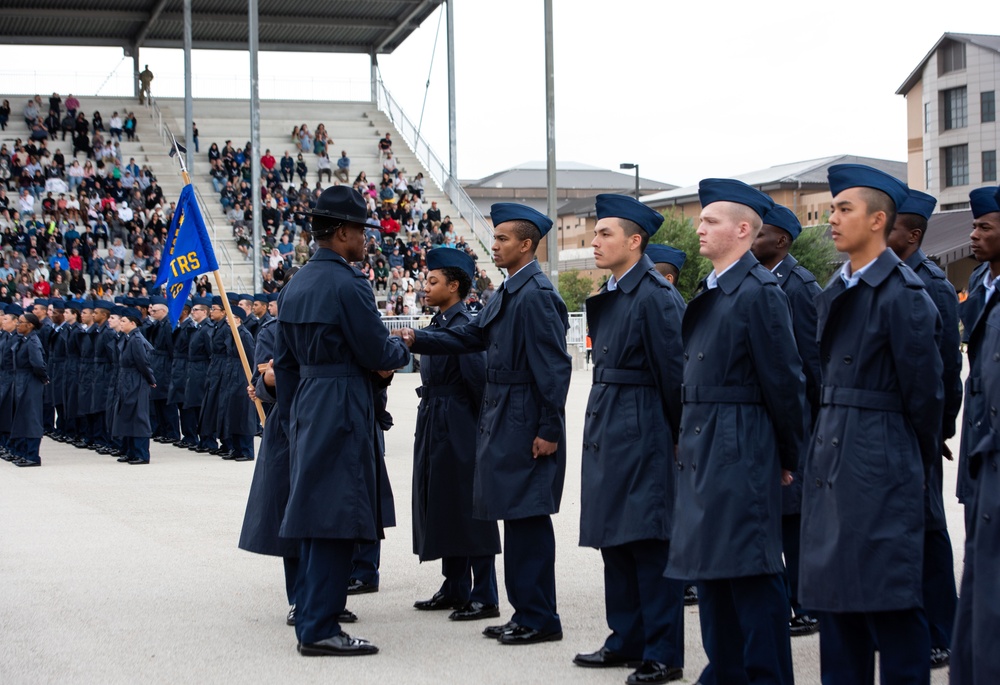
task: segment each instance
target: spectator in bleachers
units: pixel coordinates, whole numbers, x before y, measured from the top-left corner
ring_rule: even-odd
[[[109,121],[109,135],[118,139],[119,143],[122,139],[123,122],[117,111],[114,111],[110,120]]]
[[[318,178],[321,182],[325,173],[328,182],[332,182],[332,163],[325,149],[319,156],[317,163]]]
[[[383,166],[383,173],[391,175],[395,172],[397,168],[395,159],[391,151],[388,151],[385,158],[382,162]]]
[[[271,153],[271,152],[268,148],[260,159],[261,166],[265,171],[269,172],[273,170],[276,164],[276,160]]]
[[[335,174],[340,181],[344,183],[349,183],[350,167],[350,159],[347,155],[346,151],[342,151],[341,156],[337,161],[337,169]]]
[[[324,124],[320,123],[317,127],[314,135],[313,152],[317,155],[322,155],[326,153],[328,148],[328,135]]]
[[[286,183],[291,183],[294,178],[295,161],[290,155],[289,151],[286,150],[280,161],[280,168],[282,181]]]
[[[92,118],[92,127],[95,132],[99,131],[104,132],[105,130],[104,124],[102,116],[99,111],[94,111]]]
[[[69,94],[65,102],[65,105],[68,112],[75,118],[77,111],[80,107],[80,103],[78,99],[71,94]]]
[[[354,185],[358,187],[359,190],[366,188],[369,184],[366,174],[367,173],[363,170],[359,172],[359,173],[354,182]]]
[[[380,162],[392,151],[392,142],[390,133],[386,132],[385,136],[378,142],[379,162]]]
[[[310,132],[306,124],[304,123],[299,127],[298,136],[298,147],[301,152],[311,152],[313,148],[313,140]]]
[[[37,120],[39,116],[39,110],[34,100],[28,100],[23,111],[23,115],[26,126],[31,127]]]
[[[305,186],[308,169],[302,154],[300,153],[297,157],[295,167],[295,171],[303,185]]]
[[[10,102],[5,98],[0,106],[0,130],[6,130],[11,111]]]
[[[127,116],[124,125],[124,132],[129,141],[133,141],[135,138],[137,130],[137,122],[134,113],[130,112]]]

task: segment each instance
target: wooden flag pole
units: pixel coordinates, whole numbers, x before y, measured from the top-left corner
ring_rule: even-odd
[[[226,291],[221,278],[220,270],[214,270],[214,276],[216,282],[236,348],[239,354],[248,385],[252,383],[252,374],[246,354],[239,333],[237,324],[228,299]],[[177,154],[180,160],[182,177],[185,187],[191,183],[189,174],[184,165],[182,154]],[[265,424],[265,416],[262,404],[259,399],[254,399],[256,410],[262,426]],[[176,149],[176,141],[174,143]]]

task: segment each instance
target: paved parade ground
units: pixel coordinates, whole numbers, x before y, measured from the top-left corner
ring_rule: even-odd
[[[286,606],[281,559],[247,553],[236,548],[254,463],[237,463],[152,442],[150,466],[133,466],[46,439],[41,442],[42,468],[22,469],[0,462],[0,682],[5,685],[51,683],[396,683],[622,683],[631,669],[589,670],[572,665],[574,653],[597,650],[605,638],[602,561],[598,550],[578,548],[581,438],[591,375],[576,371],[567,401],[568,467],[561,513],[554,517],[557,546],[557,588],[564,641],[517,647],[505,646],[480,636],[484,626],[509,620],[511,610],[504,596],[502,560],[498,558],[502,619],[467,623],[450,622],[446,612],[417,612],[412,602],[431,597],[441,583],[439,562],[419,564],[411,549],[410,478],[419,375],[398,373],[388,394],[395,427],[386,434],[387,460],[399,522],[383,542],[380,592],[349,598],[348,605],[361,619],[344,629],[379,645],[379,655],[360,658],[303,658],[297,654],[294,630],[285,625]],[[686,657],[684,682],[694,682],[706,662],[700,639],[697,606],[685,609]],[[819,683],[818,635],[792,639],[797,683]],[[963,539],[962,512],[954,497],[955,463],[945,462],[945,497],[956,560],[956,575],[960,577]],[[934,672],[932,683],[947,683],[946,669]]]

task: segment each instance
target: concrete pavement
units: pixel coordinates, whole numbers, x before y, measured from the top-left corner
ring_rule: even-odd
[[[439,563],[419,564],[410,547],[410,470],[419,376],[398,373],[388,396],[396,426],[386,434],[388,463],[400,526],[389,530],[383,543],[381,591],[350,598],[348,605],[361,619],[346,629],[379,645],[381,654],[358,659],[304,658],[296,654],[294,630],[284,625],[286,607],[281,559],[250,554],[236,548],[254,464],[233,462],[153,443],[150,466],[133,466],[46,439],[42,443],[43,468],[21,469],[0,462],[0,682],[6,685],[52,683],[326,683],[554,683],[615,684],[624,682],[629,669],[589,670],[571,664],[574,653],[599,649],[605,637],[602,566],[599,551],[578,547],[580,442],[590,378],[583,372],[575,372],[567,406],[569,464],[561,512],[554,519],[557,542],[557,589],[565,636],[562,642],[511,648],[481,637],[480,630],[495,621],[460,623],[447,621],[447,612],[416,612],[411,603],[431,596],[440,584]],[[696,607],[685,609],[686,651],[685,682],[694,682],[705,664]],[[798,683],[818,683],[818,635],[791,640]],[[963,529],[961,507],[954,501],[955,464],[945,463],[945,496],[956,555],[956,574],[961,572]],[[502,621],[512,612],[504,597],[502,559],[498,558]],[[932,683],[947,683],[946,670],[934,672]]]

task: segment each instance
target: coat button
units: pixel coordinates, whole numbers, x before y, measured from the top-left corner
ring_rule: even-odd
[[[598,443],[594,442],[593,444],[592,442],[592,447],[596,452],[598,449]]]
[[[678,471],[683,471],[683,463],[679,462],[677,462],[677,467]]]
[[[683,356],[684,360],[688,360],[689,359],[689,355],[686,351]]]
[[[982,422],[980,421],[976,421],[975,424],[976,428],[981,427]]]
[[[990,410],[992,415],[995,416],[996,416],[998,412],[997,407],[993,406],[991,406]]]
[[[699,352],[697,356],[698,361],[699,360],[703,360],[704,356],[705,355],[701,352]]]
[[[991,518],[989,514],[984,514],[983,517],[984,521],[990,522]]]
[[[694,429],[694,433],[696,434],[700,434],[701,431],[700,426],[696,426]]]
[[[596,419],[598,415],[598,413],[596,412],[592,412],[591,414],[592,418]]]
[[[815,481],[815,485],[818,487],[822,487],[823,483],[821,479],[817,478]]]
[[[831,356],[830,355],[826,355],[824,360],[825,362],[829,362],[831,360]]]
[[[691,467],[692,469],[692,471],[696,471],[697,465],[696,463],[692,463]]]
[[[606,354],[608,353],[608,348],[609,347],[605,346],[602,348],[602,352]]]
[[[831,441],[831,445],[835,447],[839,445],[839,439],[835,437]]]
[[[827,484],[831,490],[833,488],[833,484],[832,481],[827,481]]]
[[[853,362],[853,358],[849,355],[844,357],[843,361],[844,363],[849,365]]]
[[[823,444],[823,436],[821,435],[817,435],[816,440],[817,444]]]
[[[993,358],[994,361],[1000,361],[1000,353],[994,353]]]

